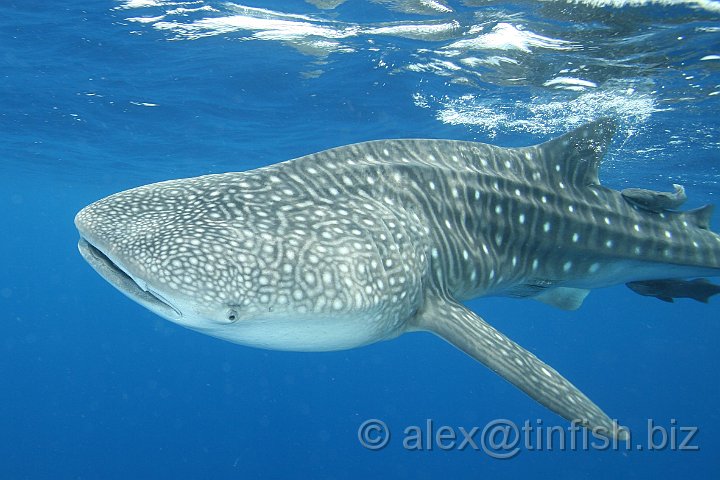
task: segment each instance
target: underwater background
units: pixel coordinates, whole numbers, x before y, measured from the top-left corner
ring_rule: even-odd
[[[514,146],[539,143],[596,118],[613,116],[621,126],[601,168],[601,182],[612,188],[642,187],[671,192],[673,182],[686,186],[689,208],[719,202],[720,186],[720,2],[703,0],[465,1],[436,0],[178,1],[165,0],[79,1],[0,0],[0,416],[0,479],[250,478],[516,478],[522,476],[565,478],[716,478],[720,469],[720,298],[707,305],[684,299],[672,304],[637,295],[622,286],[593,291],[579,311],[565,312],[528,300],[484,298],[469,303],[485,319],[558,370],[634,434],[631,449],[545,448],[531,441],[504,460],[485,448],[403,448],[404,429],[410,426],[478,427],[477,445],[484,427],[497,421],[566,428],[568,424],[459,351],[430,334],[413,334],[355,350],[326,353],[293,353],[257,350],[228,343],[172,325],[124,297],[96,274],[79,256],[73,218],[78,209],[108,194],[155,181],[254,168],[340,145],[379,138],[448,138]],[[367,419],[381,419],[392,433],[386,448],[370,450],[360,443],[357,430]],[[648,448],[648,421],[668,433],[665,447]]]

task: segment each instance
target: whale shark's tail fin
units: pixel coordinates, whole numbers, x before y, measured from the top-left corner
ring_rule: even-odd
[[[622,440],[628,438],[628,431],[609,418],[605,413],[577,388],[551,367],[494,328],[474,313],[453,300],[435,296],[428,296],[424,307],[415,318],[414,328],[433,332],[477,360],[520,389],[541,404],[570,421],[588,428],[597,434]]]

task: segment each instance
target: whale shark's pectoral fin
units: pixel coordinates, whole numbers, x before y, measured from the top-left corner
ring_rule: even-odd
[[[627,430],[611,420],[607,415],[586,396],[567,380],[551,367],[494,328],[477,315],[463,306],[452,300],[433,296],[426,299],[426,303],[415,319],[413,325],[416,329],[430,331],[436,334],[477,360],[523,391],[541,404],[570,421],[586,427],[601,435],[625,438]]]

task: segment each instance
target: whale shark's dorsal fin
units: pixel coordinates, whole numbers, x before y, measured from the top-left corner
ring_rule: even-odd
[[[548,175],[559,179],[570,185],[580,187],[600,184],[598,173],[600,163],[608,147],[616,128],[615,122],[610,119],[601,119],[581,127],[562,136],[535,146],[522,148],[526,151],[526,158],[530,158],[536,163],[541,163],[545,165]]]
[[[699,228],[709,230],[710,228],[710,222],[714,209],[714,205],[709,204],[698,208],[681,213],[686,218],[689,223],[698,227]]]

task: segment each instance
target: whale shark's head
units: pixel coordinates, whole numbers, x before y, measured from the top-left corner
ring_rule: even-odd
[[[228,212],[235,206],[230,202],[221,203],[225,194],[221,190],[200,191],[179,180],[135,188],[109,196],[86,207],[77,214],[75,222],[81,236],[79,248],[83,256],[103,277],[131,298],[156,313],[172,321],[197,329],[210,329],[237,322],[254,314],[259,305],[253,305],[249,282],[262,283],[278,283],[274,277],[282,271],[268,269],[269,257],[274,257],[274,238],[259,239],[247,234],[243,227],[250,228],[237,212]],[[272,311],[283,301],[277,298],[280,293],[276,288],[267,299],[265,310]],[[227,222],[229,215],[233,215],[235,222]]]
[[[391,283],[375,244],[367,250],[370,238],[357,228],[335,228],[332,238],[314,215],[326,218],[337,214],[337,206],[314,205],[310,213],[289,191],[256,189],[251,176],[241,172],[169,181],[140,187],[109,196],[82,209],[74,220],[80,234],[79,248],[86,261],[103,277],[126,295],[160,316],[189,328],[238,343],[267,348],[297,350],[323,350],[348,348],[384,337],[384,325],[355,332],[352,319],[361,316],[369,321],[384,316],[377,306],[386,300],[376,293],[378,282]],[[398,283],[394,291],[383,288],[382,295],[400,295]]]

